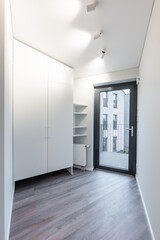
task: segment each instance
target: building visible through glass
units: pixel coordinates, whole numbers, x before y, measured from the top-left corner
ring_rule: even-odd
[[[112,91],[105,92],[101,92],[100,97],[100,149],[100,165],[122,169],[128,170],[129,138],[129,131],[125,130],[129,127],[129,112],[130,92],[129,88],[124,90]]]

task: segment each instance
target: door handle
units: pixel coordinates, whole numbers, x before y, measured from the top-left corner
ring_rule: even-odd
[[[126,128],[126,130],[131,131],[131,135],[133,138],[134,132],[134,127],[132,125],[131,128]]]

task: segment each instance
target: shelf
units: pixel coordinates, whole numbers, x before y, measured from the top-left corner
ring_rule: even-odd
[[[75,106],[83,107],[87,107],[89,105],[85,104],[72,104]]]
[[[73,125],[74,132],[73,136],[74,140],[72,141],[78,141],[74,139],[76,138],[89,136],[88,135],[86,132],[86,131],[88,127],[88,126],[84,125],[86,124],[85,122],[83,123],[81,122],[83,118],[85,121],[85,119],[88,114],[86,108],[89,105],[85,104],[73,104],[74,108],[74,127]]]
[[[87,112],[74,112],[75,115],[87,115]]]
[[[88,134],[74,134],[73,137],[84,137],[88,136]]]
[[[84,128],[88,128],[88,126],[73,126],[74,129]]]

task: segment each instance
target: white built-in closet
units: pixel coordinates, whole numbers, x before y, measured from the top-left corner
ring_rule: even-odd
[[[19,180],[65,168],[72,168],[73,164],[73,70],[66,66],[29,47],[17,41],[14,41],[14,124],[14,181]]]

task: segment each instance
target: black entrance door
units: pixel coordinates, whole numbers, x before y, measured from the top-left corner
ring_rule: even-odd
[[[126,173],[133,175],[135,175],[136,171],[136,125],[137,103],[137,87],[135,82],[130,82],[132,83],[127,83],[110,85],[100,86],[95,87],[95,94],[94,127],[94,167],[101,168],[114,171]]]

